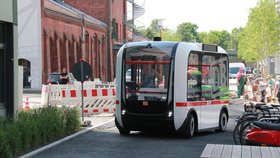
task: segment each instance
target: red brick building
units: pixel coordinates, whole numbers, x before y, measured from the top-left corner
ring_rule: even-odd
[[[63,0],[41,0],[42,30],[42,82],[46,84],[48,74],[52,72],[61,72],[63,68],[67,68],[68,72],[71,72],[72,66],[81,59],[87,61],[93,67],[93,74],[92,78],[101,78],[102,81],[112,81],[115,76],[115,65],[116,53],[120,46],[126,42],[127,37],[126,35],[127,29],[125,25],[126,7],[126,0]]]

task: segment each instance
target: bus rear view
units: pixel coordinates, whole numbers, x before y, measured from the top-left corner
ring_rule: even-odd
[[[196,131],[204,128],[200,126],[200,114],[202,111],[200,107],[188,103],[188,101],[197,102],[200,100],[188,100],[190,88],[188,84],[199,83],[203,81],[188,81],[189,66],[188,63],[191,63],[188,58],[194,48],[203,52],[202,47],[192,47],[195,45],[191,45],[192,49],[186,47],[190,44],[183,42],[132,42],[124,45],[118,53],[117,59],[116,82],[117,93],[116,100],[116,115],[115,122],[120,134],[128,135],[132,131],[165,130],[174,131],[186,134],[189,138]],[[220,116],[223,111],[225,127],[227,122],[228,114],[225,105],[229,102],[221,101],[218,106],[212,124],[213,128],[219,128]],[[222,76],[228,77],[228,71],[224,69],[228,67],[227,58],[227,54],[217,56],[215,60],[215,67],[222,65],[216,61],[223,61],[224,66],[222,72],[226,74]],[[203,87],[201,83],[198,88],[200,91],[200,96],[196,95],[192,96],[201,99]],[[197,72],[201,69],[201,73],[204,66],[196,64]],[[215,98],[211,98],[216,103],[221,97]],[[178,103],[186,105],[188,104],[191,106],[177,106]],[[226,81],[222,87],[228,86]],[[214,72],[220,72],[216,67]],[[208,83],[211,79],[205,79]],[[221,57],[227,61],[219,59]],[[183,63],[180,58],[184,58]]]

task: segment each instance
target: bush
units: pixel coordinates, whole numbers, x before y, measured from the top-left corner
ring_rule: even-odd
[[[75,108],[70,109],[65,107],[61,108],[53,107],[47,107],[45,108],[40,108],[32,110],[18,112],[16,119],[7,119],[5,120],[0,118],[0,157],[16,157],[25,153],[31,150],[47,144],[73,133],[79,130],[80,122],[80,117],[79,110]]]

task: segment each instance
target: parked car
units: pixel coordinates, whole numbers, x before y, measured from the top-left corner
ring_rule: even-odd
[[[50,74],[49,75],[48,79],[47,84],[61,84],[60,78],[60,74],[62,73],[57,72],[53,72]],[[73,75],[72,73],[68,73],[68,78],[69,76],[68,80],[68,84],[74,84],[74,83],[76,80]]]
[[[241,66],[243,69],[243,73],[246,74],[246,70],[245,65],[244,63],[229,63],[229,75],[230,79],[235,79],[237,75],[238,71],[239,72]]]
[[[252,68],[250,67],[246,67],[246,73],[248,74],[252,74]]]

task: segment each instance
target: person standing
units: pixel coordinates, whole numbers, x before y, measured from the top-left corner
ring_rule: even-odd
[[[238,95],[238,99],[239,98],[243,95],[244,91],[244,87],[246,83],[246,79],[247,81],[246,77],[243,72],[243,68],[241,67],[240,66],[239,72],[237,74],[237,79],[236,77],[238,86],[238,93],[237,91]]]
[[[278,105],[280,102],[280,75],[276,77],[275,85],[274,92],[274,93],[278,100]]]
[[[63,70],[61,74],[60,75],[60,84],[67,84],[69,80],[68,72],[67,74],[66,68],[63,68]]]

